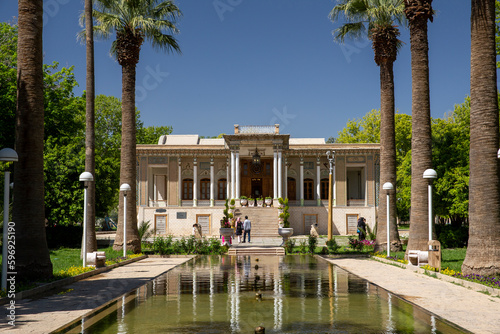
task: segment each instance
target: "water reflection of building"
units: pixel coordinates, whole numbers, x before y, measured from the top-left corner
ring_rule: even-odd
[[[253,197],[272,197],[276,203],[278,197],[288,197],[290,202],[291,224],[296,234],[308,233],[311,223],[318,222],[320,234],[326,234],[329,180],[329,166],[325,151],[335,151],[333,227],[334,234],[348,234],[356,232],[355,223],[357,216],[365,216],[369,224],[373,224],[378,203],[379,173],[379,144],[329,144],[322,138],[294,138],[279,132],[279,126],[234,126],[234,133],[215,139],[201,138],[197,135],[172,135],[162,136],[157,145],[137,145],[138,168],[137,199],[139,221],[152,221],[158,234],[191,235],[193,221],[201,224],[205,235],[217,235],[225,199],[238,199],[242,196]],[[265,226],[277,222],[277,208],[244,208],[236,200],[236,214],[258,216],[253,229],[254,235],[277,236],[277,229],[265,230]]]
[[[117,303],[118,312],[117,317],[118,325],[123,331],[138,332],[136,323],[146,323],[153,328],[168,332],[251,332],[256,326],[263,325],[271,331],[284,332],[412,332],[416,333],[451,332],[449,326],[419,308],[405,302],[379,287],[373,285],[325,261],[306,256],[279,257],[271,256],[247,257],[227,257],[196,258],[194,265],[185,265],[168,273]],[[133,311],[134,305],[147,304],[146,308]],[[247,276],[243,268],[245,260],[250,266]],[[262,299],[257,298],[256,293],[262,293]],[[154,295],[153,301],[145,299]],[[140,301],[133,302],[134,296]],[[253,285],[258,275],[257,285]],[[136,316],[131,320],[126,320],[131,316]]]

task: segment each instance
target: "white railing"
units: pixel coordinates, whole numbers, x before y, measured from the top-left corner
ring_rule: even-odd
[[[271,134],[275,133],[275,126],[273,125],[253,125],[255,126],[250,125],[246,125],[244,126],[239,126],[239,133],[242,134]]]

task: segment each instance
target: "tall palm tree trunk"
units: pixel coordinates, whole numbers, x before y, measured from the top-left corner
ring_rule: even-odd
[[[141,245],[138,236],[136,205],[136,135],[135,98],[136,63],[130,62],[125,62],[122,66],[122,128],[121,151],[120,180],[120,184],[128,183],[132,189],[127,194],[127,214],[126,219],[127,227],[127,243],[126,247],[136,253],[141,252]],[[114,244],[114,249],[122,249],[123,245],[123,208],[124,200],[122,192],[119,198],[119,222]]]
[[[470,169],[469,192],[469,240],[465,259],[462,266],[463,273],[468,274],[474,273],[482,275],[491,275],[500,273],[500,195],[499,162],[497,155],[499,144],[499,122],[497,92],[497,84],[495,38],[495,0],[471,0],[471,109],[470,118]]]
[[[390,192],[389,203],[390,243],[389,247],[394,251],[400,251],[402,247],[397,228],[396,219],[396,198],[395,194],[396,184],[396,157],[395,134],[395,110],[393,62],[389,60],[380,63],[381,109],[380,142],[380,183],[383,184],[389,182],[393,184],[394,190]],[[377,235],[376,238],[375,251],[380,251],[387,250],[387,202],[385,193],[381,190],[380,194],[385,198],[380,197],[378,213]]]
[[[15,223],[16,249],[16,262],[15,269],[10,271],[16,271],[19,278],[25,280],[31,280],[49,278],[53,275],[46,238],[45,223],[43,156],[44,134],[43,56],[42,29],[43,25],[43,0],[19,0],[18,4],[19,18],[18,16],[17,93],[16,128],[16,150],[20,160],[15,164],[14,177],[14,194],[13,217]]]
[[[86,243],[86,248],[87,252],[92,252],[97,250],[95,227],[95,202],[96,196],[95,192],[97,179],[95,173],[95,86],[94,63],[93,25],[92,12],[92,0],[85,0],[85,8],[86,48],[86,64],[87,68],[86,77],[86,131],[85,144],[86,148],[85,155],[85,170],[91,173],[94,177],[94,182],[88,182],[87,195],[87,229],[86,234],[87,238]]]
[[[426,169],[432,168],[432,158],[431,135],[429,79],[428,43],[427,32],[427,23],[432,17],[431,0],[405,0],[406,12],[409,21],[411,50],[412,86],[412,139],[411,196],[410,229],[407,250],[428,250],[428,181],[422,177]],[[420,14],[423,2],[426,7],[426,15]]]

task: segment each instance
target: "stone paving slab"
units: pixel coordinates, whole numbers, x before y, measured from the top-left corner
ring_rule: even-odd
[[[14,328],[6,322],[6,312],[0,325],[0,331],[16,333],[49,333],[58,329],[74,320],[87,314],[96,308],[144,284],[167,271],[189,260],[193,257],[178,257],[174,258],[147,258],[88,278],[63,287],[61,292],[44,297],[16,300],[16,319]],[[4,312],[8,311],[5,305]]]
[[[482,333],[495,334],[500,333],[500,297],[491,296],[454,284],[408,270],[369,259],[340,258],[342,259],[326,259],[326,260],[399,296],[433,313],[438,316],[458,325],[465,329],[478,334]]]

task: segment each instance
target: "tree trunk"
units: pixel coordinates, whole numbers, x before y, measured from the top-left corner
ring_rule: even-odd
[[[122,128],[121,151],[120,180],[120,185],[126,183],[130,185],[131,189],[127,194],[127,214],[126,218],[127,230],[127,249],[131,250],[135,253],[141,252],[141,244],[139,238],[137,225],[136,202],[136,128],[135,105],[135,91],[136,65],[133,63],[124,63],[122,66]],[[123,249],[123,201],[124,203],[123,193],[121,192],[119,198],[119,221],[113,248],[116,250]]]
[[[93,24],[92,17],[92,0],[85,0],[85,17],[86,39],[86,65],[87,69],[86,76],[86,132],[85,143],[86,147],[85,162],[85,171],[90,172],[94,177],[94,182],[88,182],[87,197],[87,233],[86,248],[87,252],[92,252],[97,250],[96,234],[95,229],[95,201],[96,197],[95,192],[97,179],[95,173],[95,87],[94,64]]]
[[[412,15],[413,19],[410,22],[411,61],[412,75],[412,142],[411,146],[412,150],[411,185],[411,201],[410,224],[409,239],[407,250],[428,250],[428,181],[423,178],[423,174],[426,169],[432,168],[432,157],[430,111],[429,77],[428,54],[427,23],[428,19],[425,15]],[[429,3],[429,7],[431,1],[423,1]]]
[[[397,228],[396,215],[396,157],[395,134],[395,114],[394,91],[394,84],[393,61],[382,61],[380,65],[381,105],[380,145],[380,184],[382,185],[387,182],[393,183],[394,190],[390,192],[389,201],[390,244],[391,250],[396,251],[401,251],[402,247]],[[384,197],[380,196],[378,213],[377,232],[375,248],[374,250],[379,252],[387,250],[387,203],[385,191],[380,190],[380,194]]]
[[[45,279],[52,277],[52,264],[50,260],[46,237],[45,225],[43,156],[44,134],[43,56],[42,32],[43,28],[43,0],[19,0],[18,5],[19,15],[18,19],[17,90],[16,131],[16,148],[19,158],[14,170],[14,190],[13,219],[15,223],[15,261],[15,268],[8,271],[16,271],[18,279],[31,281]]]
[[[495,38],[495,0],[472,0],[471,5],[471,109],[470,118],[470,169],[469,192],[469,240],[465,259],[462,266],[463,274],[493,275],[500,273],[500,203],[499,160],[497,156],[499,145],[499,127],[497,89]]]

